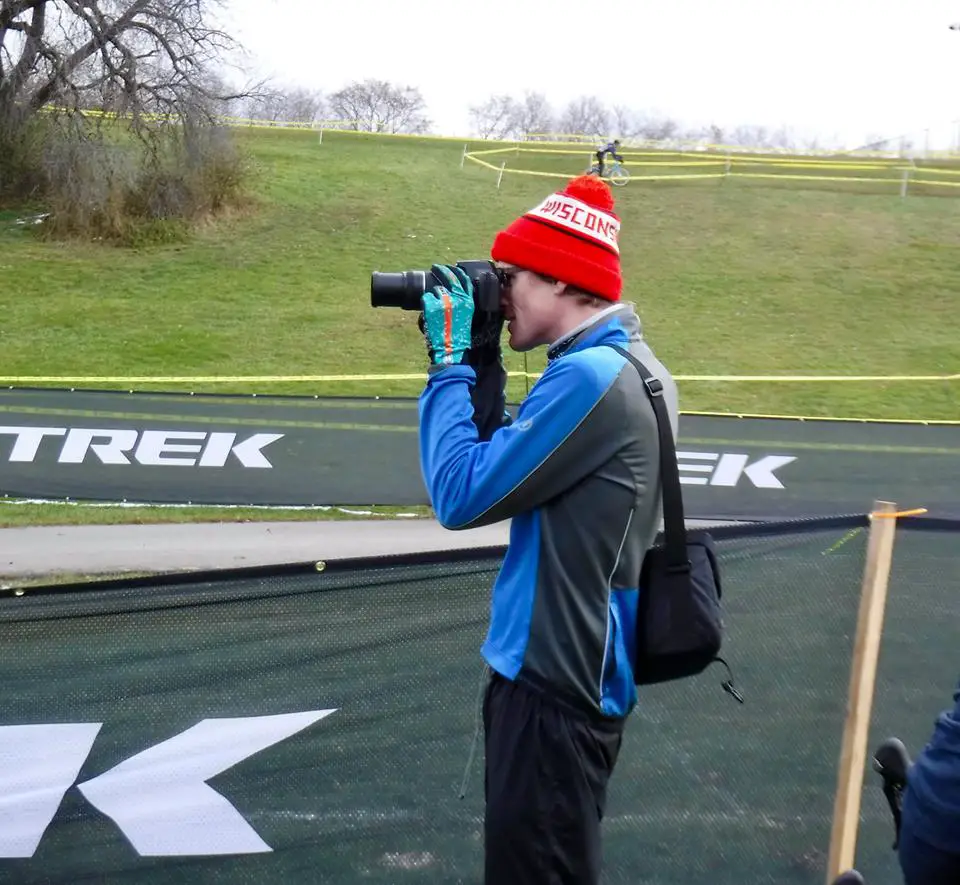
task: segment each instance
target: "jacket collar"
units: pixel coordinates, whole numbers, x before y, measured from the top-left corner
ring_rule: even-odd
[[[641,336],[641,324],[633,304],[619,302],[599,312],[567,333],[548,347],[547,360],[551,361],[564,355],[590,347],[608,343],[618,343],[623,344]]]

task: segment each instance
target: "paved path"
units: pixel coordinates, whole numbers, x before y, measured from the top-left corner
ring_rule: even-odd
[[[379,520],[296,522],[222,523],[98,526],[38,527],[0,529],[0,578],[63,574],[84,575],[118,574],[125,572],[170,572],[303,562],[327,559],[503,545],[507,543],[509,522],[458,532],[447,530],[431,519]],[[689,525],[708,524],[692,519]]]
[[[362,556],[502,545],[507,542],[508,523],[458,532],[448,531],[432,519],[396,520],[185,524],[105,526],[37,527],[0,529],[0,577],[63,574],[95,575],[128,572],[160,572],[237,567]]]

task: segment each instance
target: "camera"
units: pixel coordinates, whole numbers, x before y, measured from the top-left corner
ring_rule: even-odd
[[[371,307],[396,307],[406,310],[422,311],[421,298],[425,292],[444,281],[437,279],[431,270],[411,270],[398,272],[373,272],[371,278]],[[465,272],[473,284],[475,309],[478,314],[496,315],[501,312],[500,299],[501,289],[505,281],[503,273],[489,260],[466,260],[457,262],[457,266]]]

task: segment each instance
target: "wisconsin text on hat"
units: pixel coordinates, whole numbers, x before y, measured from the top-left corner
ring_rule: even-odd
[[[618,238],[620,222],[606,213],[579,200],[563,194],[554,194],[534,209],[530,210],[527,215],[554,223],[595,242],[619,254]]]

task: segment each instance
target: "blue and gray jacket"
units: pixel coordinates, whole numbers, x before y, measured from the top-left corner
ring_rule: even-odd
[[[491,668],[511,680],[519,679],[591,713],[607,717],[625,717],[637,701],[632,667],[641,562],[660,525],[659,447],[655,415],[636,367],[606,343],[628,348],[662,383],[676,436],[677,394],[672,378],[641,337],[640,322],[631,305],[620,304],[603,311],[549,349],[547,368],[521,405],[516,420],[482,442],[474,423],[470,392],[475,380],[474,369],[464,364],[433,370],[420,400],[420,454],[422,471],[438,520],[449,529],[465,529],[512,518],[509,547],[494,586],[489,631],[481,652]]]
[[[925,842],[948,853],[960,855],[960,685],[954,694],[955,705],[953,709],[944,711],[938,718],[930,741],[915,761],[909,772],[909,785],[904,795],[903,808],[903,827]]]

